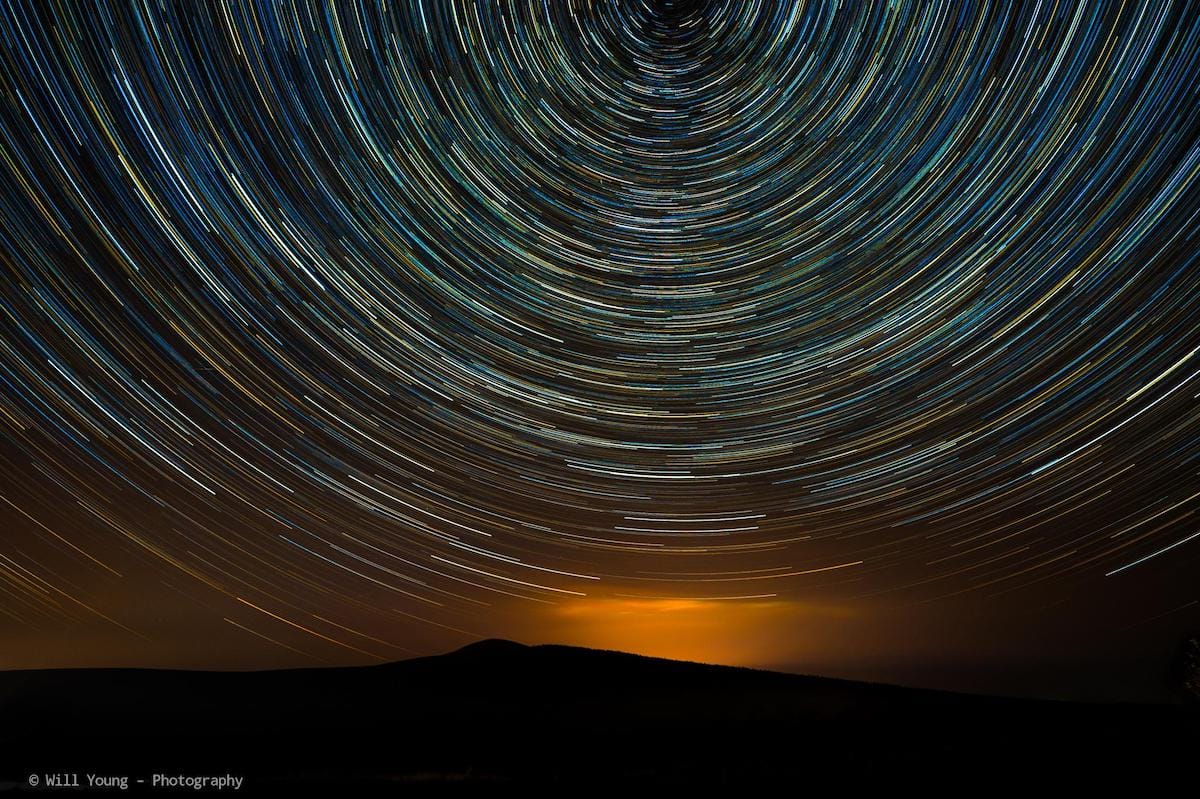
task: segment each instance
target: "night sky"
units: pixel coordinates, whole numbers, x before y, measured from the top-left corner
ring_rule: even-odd
[[[6,2],[0,28],[0,668],[119,665],[222,668],[368,663],[434,653],[493,636],[967,689],[1144,695],[1200,612],[1200,17],[1186,2],[856,3],[625,1],[247,2]]]

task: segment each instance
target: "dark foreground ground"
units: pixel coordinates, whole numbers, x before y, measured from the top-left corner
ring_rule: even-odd
[[[243,790],[286,789],[296,782],[324,785],[328,796],[383,792],[399,796],[433,785],[550,782],[561,786],[672,783],[734,786],[768,780],[789,787],[788,795],[823,795],[903,784],[947,787],[961,795],[974,795],[1002,784],[1035,791],[1049,780],[1072,787],[1134,782],[1146,791],[1176,774],[1186,780],[1165,795],[1192,795],[1200,781],[1200,718],[1195,709],[1177,706],[1099,705],[989,698],[687,663],[575,648],[486,642],[446,655],[373,667],[232,673],[132,670],[67,670],[0,673],[0,790],[29,791],[30,775],[37,775],[40,793],[90,794],[87,775],[127,776],[130,790],[149,790],[153,774],[243,776]],[[46,788],[52,774],[76,775],[80,788]]]

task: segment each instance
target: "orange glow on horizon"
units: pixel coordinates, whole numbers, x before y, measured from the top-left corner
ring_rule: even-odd
[[[742,666],[763,666],[805,659],[805,653],[817,647],[828,634],[827,623],[834,619],[847,619],[852,615],[849,609],[774,599],[721,600],[678,598],[634,598],[614,597],[585,599],[557,606],[550,614],[542,631],[554,642],[600,649],[610,649],[663,658]]]

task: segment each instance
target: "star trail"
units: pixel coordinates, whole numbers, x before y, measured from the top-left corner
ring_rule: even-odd
[[[0,56],[0,630],[30,646],[84,635],[104,652],[196,635],[232,650],[266,647],[305,663],[381,661],[494,632],[660,607],[764,621],[781,637],[794,616],[977,601],[1028,606],[1170,578],[1194,600],[1200,500],[1200,14],[1184,2],[826,3],[613,0],[545,2],[30,2],[4,4]]]

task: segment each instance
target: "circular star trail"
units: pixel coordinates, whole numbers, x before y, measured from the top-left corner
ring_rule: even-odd
[[[389,655],[366,617],[469,631],[498,604],[568,602],[591,596],[738,598],[826,595],[927,598],[1074,585],[1197,554],[1199,386],[1200,19],[1186,3],[443,2],[321,3],[13,3],[0,15],[1,173],[0,500],[12,531],[0,547],[1,612],[23,626],[102,616],[137,631],[105,598],[132,593],[191,607],[265,639]]]

